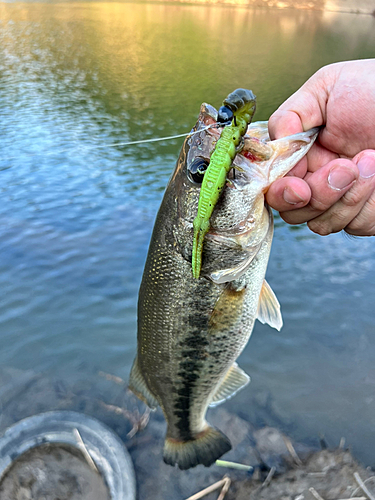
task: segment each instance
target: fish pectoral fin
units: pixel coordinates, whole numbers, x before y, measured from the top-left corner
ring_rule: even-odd
[[[244,387],[250,382],[250,377],[242,369],[238,367],[237,363],[233,363],[232,367],[228,371],[220,385],[216,391],[211,402],[209,406],[211,407],[216,406],[235,395],[238,391]]]
[[[237,264],[230,268],[216,271],[212,272],[209,276],[212,281],[216,284],[220,284],[228,282],[233,281],[240,278],[247,270],[250,266],[256,254],[254,251],[253,253],[249,253],[248,257]]]
[[[152,410],[156,409],[158,405],[158,401],[148,388],[145,380],[139,368],[138,359],[136,356],[133,364],[130,375],[128,388]]]
[[[283,325],[283,322],[279,303],[273,291],[265,279],[262,288],[259,299],[258,310],[257,315],[257,319],[264,324],[266,323],[270,326],[277,329],[279,332]]]

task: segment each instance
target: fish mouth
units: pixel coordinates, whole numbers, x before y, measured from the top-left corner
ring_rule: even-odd
[[[230,242],[241,241],[241,245],[249,239],[249,235],[261,221],[267,211],[264,207],[264,195],[273,180],[284,175],[303,157],[314,142],[319,129],[313,129],[309,131],[277,140],[271,141],[268,132],[268,121],[250,123],[227,176],[226,184],[217,202],[210,218],[210,228],[206,238],[221,239],[225,238]],[[190,182],[187,175],[190,167],[198,157],[209,162],[224,127],[217,122],[217,110],[208,104],[203,104],[193,133],[186,141],[186,151],[182,158],[183,181],[184,185],[179,191],[182,195],[177,202],[180,208],[180,213],[187,223],[192,225],[198,209],[199,193],[200,185]],[[183,210],[184,204],[189,206],[188,212]]]
[[[270,159],[273,153],[272,148],[266,144],[270,139],[268,132],[268,121],[261,121],[249,124],[241,146],[241,150],[237,154],[233,162],[234,168],[240,168],[245,159],[245,166],[249,163],[266,161]],[[216,117],[217,111],[211,106],[204,103],[195,131],[201,130],[211,137],[211,146],[210,150],[205,152],[202,147],[202,155],[209,159],[215,147],[216,142],[220,138],[224,125],[217,122]]]
[[[222,242],[225,238],[228,245],[237,245],[239,240],[246,241],[255,224],[255,219],[251,212],[251,205],[249,201],[249,182],[255,187],[255,183],[266,181],[267,169],[264,169],[264,165],[274,152],[265,141],[269,139],[268,133],[267,122],[257,122],[249,126],[241,145],[241,149],[236,155],[227,177],[226,185],[216,205],[211,218],[210,229],[206,237]],[[221,135],[223,128],[217,121],[217,110],[208,104],[203,104],[197,123],[193,130],[194,133],[187,140],[185,175],[184,189],[180,189],[182,196],[178,201],[181,216],[184,212],[183,208],[185,195],[189,200],[190,210],[182,217],[187,225],[192,226],[198,207],[199,185],[192,185],[187,177],[189,166],[198,158],[202,158],[209,162],[217,142]],[[257,191],[261,192],[262,188],[257,184]]]

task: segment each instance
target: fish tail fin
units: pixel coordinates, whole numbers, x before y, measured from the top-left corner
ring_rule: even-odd
[[[222,432],[210,426],[208,426],[205,430],[201,432],[194,438],[188,441],[180,441],[167,436],[164,446],[164,454],[163,456],[164,462],[172,466],[177,465],[180,469],[185,470],[196,466],[202,464],[207,467],[211,466],[213,463],[232,448],[230,441]]]

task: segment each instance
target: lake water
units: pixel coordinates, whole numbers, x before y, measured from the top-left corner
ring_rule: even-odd
[[[264,120],[319,67],[335,61],[375,56],[375,19],[370,16],[303,11],[270,11],[184,5],[86,2],[38,3],[0,2],[0,192],[0,366],[56,374],[67,380],[101,370],[127,378],[136,347],[136,301],[153,221],[183,139],[123,147],[109,147],[115,143],[187,133],[194,124],[202,101],[219,106],[223,98],[236,87],[251,88],[258,97],[257,120]],[[367,464],[375,465],[373,451],[375,443],[374,239],[349,239],[340,234],[323,238],[313,234],[305,227],[289,227],[278,218],[267,278],[281,302],[285,325],[280,333],[257,323],[252,339],[238,362],[251,375],[252,383],[227,405],[243,415],[252,415],[248,403],[251,397],[265,398],[295,439],[316,439],[323,433],[332,446],[344,435],[358,457]]]

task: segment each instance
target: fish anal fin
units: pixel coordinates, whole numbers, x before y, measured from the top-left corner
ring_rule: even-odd
[[[151,410],[155,410],[158,405],[158,401],[148,388],[146,384],[145,380],[139,368],[138,357],[136,357],[133,364],[130,375],[128,388],[141,400],[150,407]]]
[[[264,324],[266,323],[270,326],[280,331],[283,325],[282,315],[281,314],[280,305],[273,291],[269,285],[266,280],[264,280],[262,288],[259,299],[258,310],[257,315],[257,319]]]
[[[221,383],[217,389],[213,397],[209,406],[211,407],[216,406],[235,395],[238,391],[244,387],[250,382],[250,377],[242,369],[238,367],[237,363],[233,363],[232,367],[228,371]]]
[[[211,466],[219,458],[230,450],[232,446],[228,438],[220,431],[208,425],[206,429],[201,432],[188,441],[181,441],[168,437],[168,431],[164,446],[163,456],[164,462],[172,466],[177,465],[180,469],[185,470],[201,464],[207,467]]]

